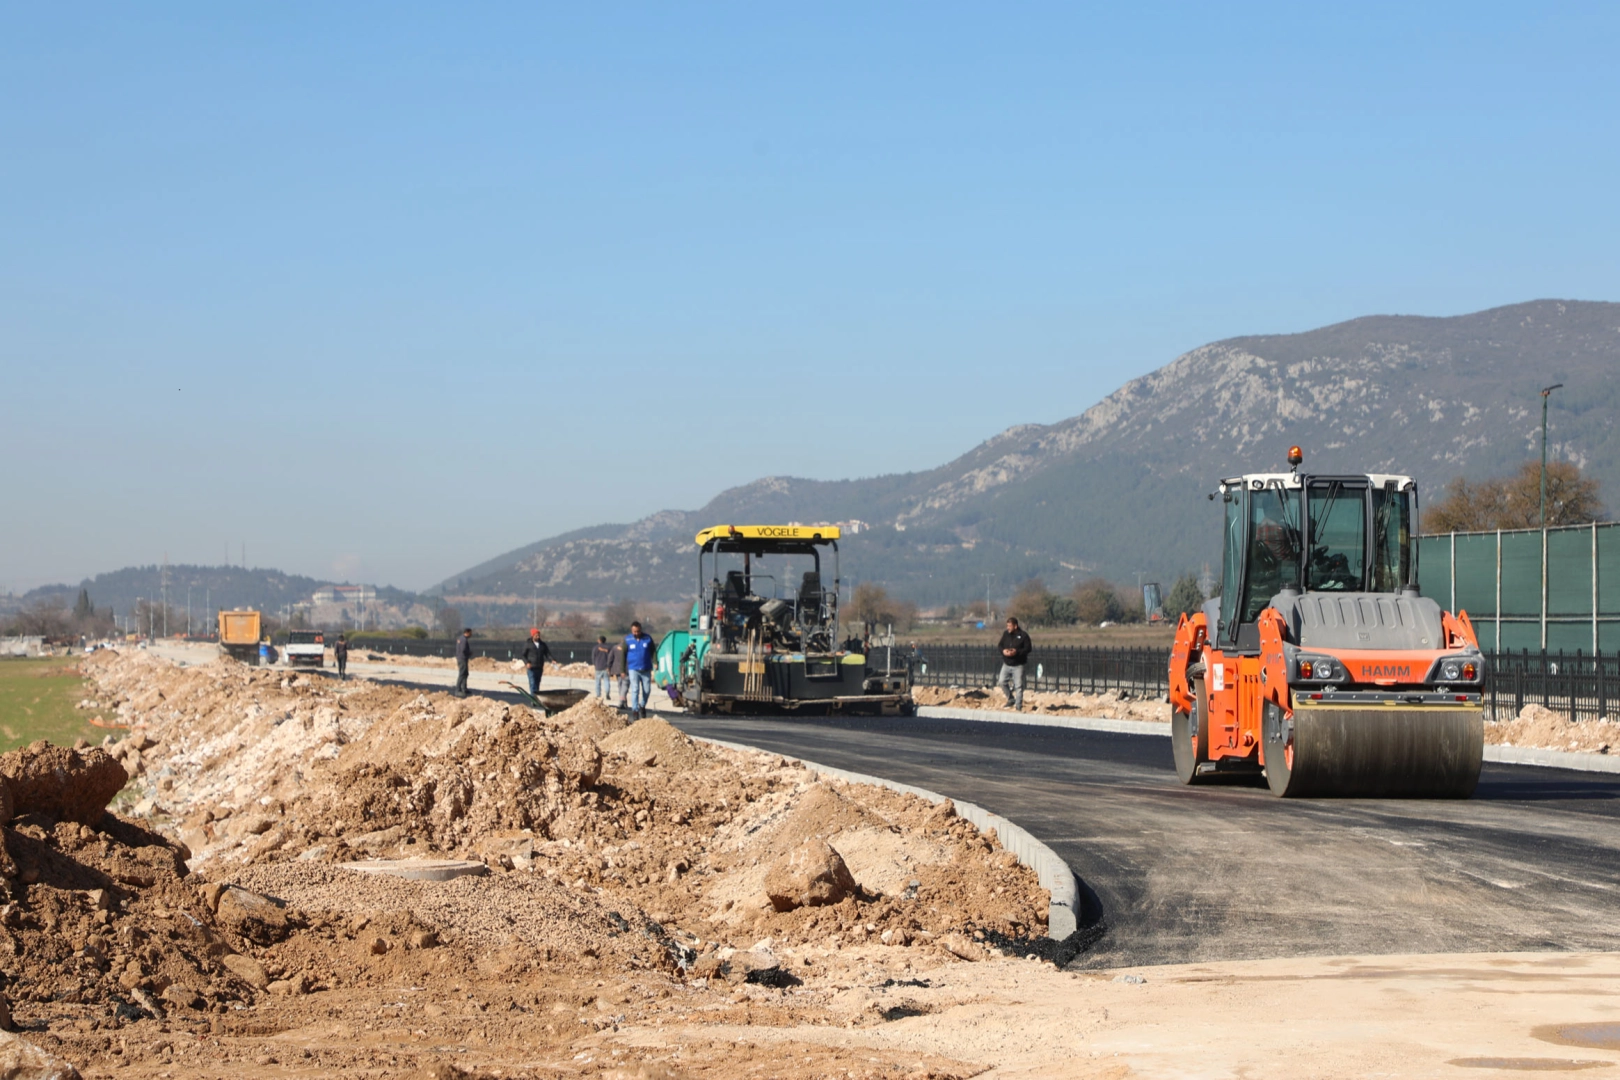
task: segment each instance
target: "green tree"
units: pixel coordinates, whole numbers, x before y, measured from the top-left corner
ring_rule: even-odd
[[[464,626],[462,614],[458,608],[452,605],[444,604],[435,612],[435,625],[439,633],[447,637],[453,637],[459,634]]]
[[[1040,578],[1032,578],[1021,584],[1009,603],[1008,616],[1017,619],[1021,625],[1045,625],[1051,622],[1051,607],[1053,596]]]
[[[1111,622],[1123,621],[1126,616],[1126,609],[1113,585],[1102,578],[1094,578],[1077,585],[1071,595],[1076,605],[1076,611],[1079,622],[1096,625],[1106,621]]]
[[[1444,496],[1422,514],[1421,526],[1429,534],[1504,529],[1539,529],[1541,478],[1539,459],[1525,462],[1515,475],[1472,482],[1458,476],[1447,485]],[[1547,521],[1548,526],[1581,524],[1604,520],[1607,515],[1599,497],[1599,481],[1582,475],[1577,465],[1566,461],[1549,461],[1547,467]]]
[[[1163,606],[1166,617],[1173,620],[1182,615],[1191,616],[1200,610],[1205,599],[1194,575],[1184,574],[1176,580],[1165,598]]]
[[[625,634],[629,631],[631,622],[637,620],[636,604],[628,598],[620,598],[608,606],[603,612],[603,624],[606,631],[613,634]]]
[[[885,621],[883,616],[888,612],[891,602],[886,590],[881,586],[868,582],[863,582],[856,586],[851,600],[849,612],[857,622],[879,624]]]

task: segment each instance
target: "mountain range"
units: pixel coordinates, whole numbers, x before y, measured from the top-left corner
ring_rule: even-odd
[[[1620,303],[1542,300],[1453,317],[1368,316],[1302,333],[1238,337],[1201,346],[1119,389],[1079,415],[1051,425],[1016,425],[934,470],[836,482],[772,476],[722,492],[697,511],[667,510],[629,524],[598,525],[538,541],[458,573],[430,591],[488,605],[504,597],[599,601],[618,596],[670,601],[691,595],[697,578],[693,533],[714,523],[865,521],[873,527],[842,542],[843,579],[881,581],[890,591],[928,605],[984,596],[987,574],[999,597],[1035,575],[1055,589],[1088,577],[1168,579],[1217,559],[1218,513],[1204,497],[1219,478],[1241,472],[1283,469],[1290,444],[1305,447],[1307,468],[1319,471],[1410,473],[1430,500],[1456,475],[1478,478],[1505,473],[1539,453],[1541,386],[1565,383],[1551,399],[1549,453],[1575,462],[1612,492],[1620,478],[1620,385]]]

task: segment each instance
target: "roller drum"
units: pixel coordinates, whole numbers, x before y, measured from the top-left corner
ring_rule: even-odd
[[[1287,723],[1279,716],[1267,718],[1264,732],[1268,782],[1274,794],[1285,797],[1327,796],[1421,798],[1467,798],[1475,791],[1483,760],[1483,716],[1480,708],[1372,706],[1297,707],[1292,718],[1292,753],[1286,753]]]

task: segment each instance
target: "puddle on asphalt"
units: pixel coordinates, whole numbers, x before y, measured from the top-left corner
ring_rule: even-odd
[[[1447,1064],[1468,1068],[1522,1071],[1574,1071],[1608,1067],[1614,1063],[1604,1061],[1544,1058],[1477,1057],[1452,1059]]]
[[[1602,1021],[1586,1023],[1541,1025],[1531,1030],[1531,1036],[1537,1039],[1561,1045],[1610,1050],[1620,1050],[1620,1022]]]

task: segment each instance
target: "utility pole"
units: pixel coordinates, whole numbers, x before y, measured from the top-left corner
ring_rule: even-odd
[[[1541,447],[1540,492],[1540,522],[1542,530],[1546,530],[1547,465],[1548,398],[1554,390],[1562,388],[1564,384],[1555,384],[1540,390],[1542,400]]]
[[[991,585],[994,575],[988,573],[983,575],[986,581],[986,600],[985,619],[987,624],[993,621],[993,612],[991,608]]]

